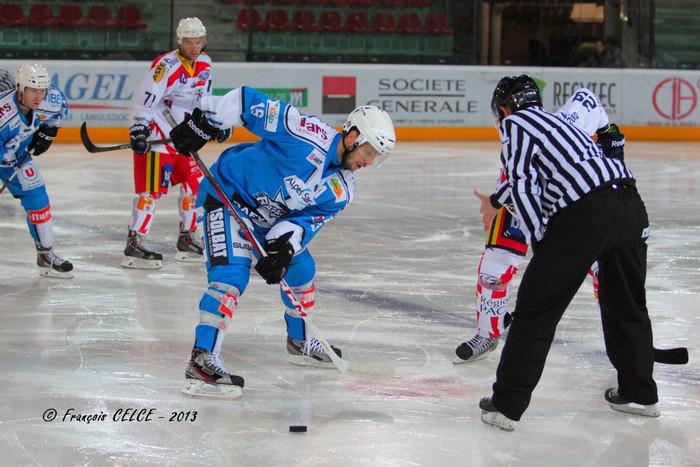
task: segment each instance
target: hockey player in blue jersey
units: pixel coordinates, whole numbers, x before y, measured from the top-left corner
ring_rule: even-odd
[[[252,265],[269,285],[279,283],[283,277],[309,313],[315,304],[315,261],[308,249],[309,244],[322,227],[347,206],[354,197],[354,171],[379,163],[388,156],[395,144],[394,126],[388,114],[374,106],[362,106],[351,112],[341,133],[315,116],[302,114],[292,105],[275,100],[252,88],[242,86],[222,96],[204,96],[200,107],[169,133],[178,152],[186,154],[199,149],[222,128],[243,126],[262,138],[257,142],[240,144],[225,150],[210,169],[214,177],[270,256],[259,260],[254,256],[251,245],[241,233],[208,181],[203,181],[197,199],[198,215],[203,227],[207,259],[208,287],[199,304],[200,322],[196,329],[194,347],[186,373],[185,394],[196,396],[236,399],[241,396],[244,379],[225,370],[220,355],[224,334],[230,320],[238,310],[239,300],[248,283]],[[287,347],[291,364],[333,367],[332,362],[317,339],[308,331],[287,297],[282,293],[287,329]]]
[[[27,214],[27,224],[37,250],[37,263],[41,276],[50,277],[72,278],[73,264],[55,254],[53,248],[53,229],[49,198],[42,178],[33,158],[42,154],[48,150],[58,132],[58,126],[67,114],[67,101],[62,92],[51,85],[50,77],[45,67],[39,64],[24,63],[18,69],[15,80],[16,88],[0,92],[0,178],[14,198],[19,199]]]

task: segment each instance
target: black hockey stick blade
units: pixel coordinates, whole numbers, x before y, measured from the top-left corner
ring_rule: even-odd
[[[93,153],[97,153],[125,149],[131,149],[131,144],[127,143],[111,146],[96,146],[90,139],[87,130],[86,122],[83,122],[80,128],[80,135],[81,141],[88,152]],[[150,145],[166,144],[171,142],[170,138],[164,139],[148,141]]]
[[[673,364],[678,365],[687,364],[689,360],[688,351],[687,347],[680,347],[678,348],[664,349],[660,349],[654,348],[654,360],[656,363],[669,364]]]

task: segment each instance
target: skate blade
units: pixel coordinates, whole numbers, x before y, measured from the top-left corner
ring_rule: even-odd
[[[631,403],[627,404],[615,404],[609,403],[609,405],[612,409],[620,412],[643,416],[650,417],[660,417],[660,412],[656,405],[656,404],[645,406],[644,405]]]
[[[184,262],[195,263],[204,262],[204,255],[200,254],[189,252],[178,251],[175,255],[174,259],[180,262]]]
[[[162,260],[146,260],[141,258],[137,258],[125,256],[121,263],[121,267],[132,269],[160,269],[162,266]]]
[[[51,268],[47,268],[39,267],[39,274],[41,277],[54,278],[66,279],[70,279],[74,277],[72,272],[60,272],[55,270]]]
[[[288,362],[293,365],[300,366],[311,367],[325,369],[332,369],[336,368],[332,361],[330,362],[322,362],[308,356],[304,355],[294,355],[288,354]]]
[[[503,431],[511,432],[514,431],[516,422],[507,418],[502,414],[498,412],[489,412],[482,410],[481,417],[482,422],[488,425],[496,427]]]
[[[461,364],[470,363],[478,361],[483,359],[493,350],[489,350],[489,351],[483,353],[478,356],[469,358],[470,359],[464,360],[457,356],[453,361],[452,363],[456,365]]]
[[[195,397],[228,400],[239,400],[242,396],[242,391],[239,386],[231,385],[213,385],[200,380],[191,379],[187,379],[185,385],[181,391],[188,396]]]

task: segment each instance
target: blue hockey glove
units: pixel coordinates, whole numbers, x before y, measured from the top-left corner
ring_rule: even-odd
[[[280,282],[285,275],[294,254],[294,250],[289,241],[293,233],[287,232],[278,238],[273,240],[266,241],[264,246],[268,256],[259,259],[255,267],[261,277],[265,279],[268,284],[276,284]]]

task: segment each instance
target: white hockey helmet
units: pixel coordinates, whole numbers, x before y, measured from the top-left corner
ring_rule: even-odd
[[[202,37],[208,35],[205,27],[200,19],[196,17],[188,17],[180,20],[176,29],[176,35],[178,40],[178,44],[180,44],[184,38]]]
[[[396,139],[394,126],[390,116],[386,111],[382,110],[375,106],[365,105],[357,108],[351,112],[343,126],[343,132],[347,133],[354,128],[358,130],[359,136],[356,142],[358,146],[365,143],[369,143],[377,152],[379,157],[377,162],[377,166],[381,164],[388,156],[394,147]]]
[[[26,87],[43,90],[49,89],[51,82],[49,74],[45,67],[39,64],[24,63],[18,68],[15,79],[17,91],[23,92]]]

